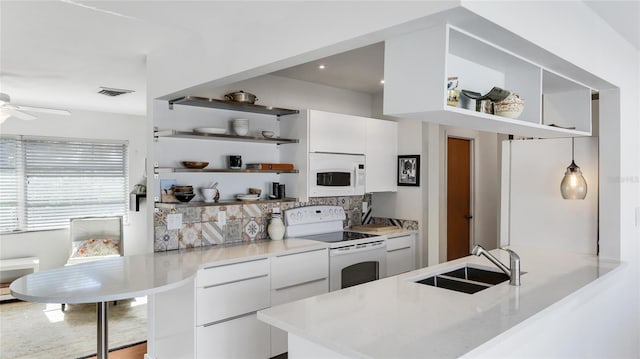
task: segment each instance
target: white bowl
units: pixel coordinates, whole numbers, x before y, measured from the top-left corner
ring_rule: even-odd
[[[275,133],[272,131],[262,131],[262,135],[267,138],[271,138],[273,137]]]
[[[247,135],[249,131],[248,127],[240,127],[234,126],[234,131],[237,135],[242,136],[243,136]]]

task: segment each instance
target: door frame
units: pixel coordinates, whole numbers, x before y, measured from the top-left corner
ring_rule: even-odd
[[[448,173],[447,169],[448,157],[448,139],[453,138],[467,140],[470,142],[470,213],[473,216],[470,222],[469,235],[469,252],[476,243],[475,233],[476,219],[476,160],[477,150],[476,148],[478,136],[477,131],[461,129],[445,128],[442,134],[443,152],[443,157],[441,182],[443,190],[440,203],[441,223],[440,250],[440,262],[447,261],[448,239],[447,216]]]

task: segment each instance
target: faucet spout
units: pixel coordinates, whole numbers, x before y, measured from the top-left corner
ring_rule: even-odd
[[[472,249],[471,254],[478,256],[483,255],[501,270],[510,277],[510,285],[520,286],[520,259],[518,255],[513,251],[509,249],[502,249],[509,253],[510,257],[510,268],[505,265],[497,259],[497,258],[487,251],[480,245],[477,245]]]

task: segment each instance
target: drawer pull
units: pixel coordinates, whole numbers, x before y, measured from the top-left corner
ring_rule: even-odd
[[[267,260],[267,258],[258,258],[260,259],[251,260],[247,261],[230,263],[218,265],[215,265],[203,268],[205,270],[218,268],[228,266],[254,262],[259,261]]]
[[[407,247],[396,248],[398,249],[387,250],[387,253],[389,253],[402,250],[409,249],[412,247],[410,246],[405,246]]]
[[[309,284],[326,280],[328,278],[324,277],[323,278],[312,280],[304,282],[291,285],[283,287],[278,288],[274,289],[277,291],[287,289],[298,286]]]
[[[322,251],[326,251],[326,248],[323,248],[319,249],[315,249],[299,252],[293,253],[289,253],[275,256],[277,257],[277,258],[289,256],[301,254],[315,252]]]
[[[262,274],[264,275],[259,275],[251,277],[235,280],[222,283],[206,286],[202,287],[205,289],[219,286],[231,284],[246,281],[260,278],[267,277],[268,277],[268,274]]]
[[[249,316],[254,314],[258,311],[253,311],[248,313],[242,314],[227,318],[212,322],[202,325],[203,327],[207,327],[225,322],[241,318]]]

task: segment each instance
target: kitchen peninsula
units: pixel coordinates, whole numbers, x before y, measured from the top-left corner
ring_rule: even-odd
[[[484,258],[471,256],[334,292],[258,311],[258,319],[289,333],[289,357],[313,357],[388,358],[394,357],[411,358],[438,358],[482,355],[483,350],[492,346],[491,340],[517,327],[526,326],[528,320],[545,315],[545,310],[589,286],[621,266],[618,261],[605,261],[593,256],[554,252],[525,247],[513,247],[522,259],[522,284],[519,288],[505,282],[473,294],[468,294],[420,284],[415,281],[470,263],[492,269],[493,265]],[[508,255],[505,251],[491,250],[502,262],[508,263]]]

